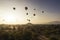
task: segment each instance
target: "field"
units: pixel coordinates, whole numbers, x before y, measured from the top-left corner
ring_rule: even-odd
[[[60,24],[54,24],[56,25],[52,24],[32,24],[18,25],[13,25],[1,24],[0,27],[0,40],[60,40]]]

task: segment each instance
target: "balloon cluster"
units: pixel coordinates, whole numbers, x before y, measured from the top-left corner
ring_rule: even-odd
[[[41,12],[44,13],[44,11]]]
[[[28,7],[25,7],[26,12],[28,9]],[[26,13],[26,15],[29,15],[29,13]],[[33,14],[33,16],[36,16],[36,14]],[[32,9],[35,10],[37,9]]]
[[[28,9],[28,7],[25,7],[26,12]],[[31,20],[29,19],[26,20],[29,21],[29,24]],[[33,15],[34,16],[36,16],[35,12]],[[29,13],[26,13],[26,15],[29,15]],[[34,9],[32,10],[37,10],[35,9]]]
[[[28,9],[27,5],[25,8],[26,12]],[[15,6],[14,8],[13,6],[13,10],[16,10]],[[29,24],[31,20],[29,19],[26,20],[29,21]],[[35,11],[37,9],[34,8],[33,10]],[[27,15],[29,15],[28,11],[26,14]],[[34,16],[36,16],[35,12],[33,15]],[[41,12],[44,13],[44,11]]]
[[[28,9],[28,7],[25,7],[26,12]],[[30,19],[28,19],[26,20],[30,22]],[[36,16],[35,12],[33,15],[34,16]],[[26,13],[26,15],[29,15],[29,13]],[[44,13],[44,11],[41,12]],[[37,9],[32,9],[35,10]]]

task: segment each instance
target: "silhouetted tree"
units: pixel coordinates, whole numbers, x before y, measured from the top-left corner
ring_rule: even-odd
[[[56,38],[50,38],[50,40],[59,40]]]

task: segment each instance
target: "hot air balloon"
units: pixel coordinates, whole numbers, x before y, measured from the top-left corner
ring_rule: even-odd
[[[35,10],[37,9],[32,9]]]
[[[25,7],[25,10],[28,10],[28,7]]]
[[[36,16],[36,14],[33,14],[33,16]]]
[[[25,14],[28,15],[28,13]]]
[[[44,11],[41,12],[44,13]]]
[[[30,22],[30,19],[28,19],[26,20]]]
[[[13,7],[13,11],[14,10],[17,8]]]

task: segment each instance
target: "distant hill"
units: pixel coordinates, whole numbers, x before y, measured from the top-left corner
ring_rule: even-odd
[[[60,21],[51,21],[53,22],[48,22],[48,24],[60,24]]]

